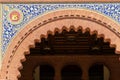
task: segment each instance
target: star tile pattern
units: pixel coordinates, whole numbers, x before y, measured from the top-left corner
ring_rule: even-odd
[[[72,9],[85,9],[97,12],[106,16],[112,19],[118,23],[120,24],[120,3],[79,3],[81,4],[77,3],[73,3],[75,4],[71,3],[67,4],[68,3],[64,4],[63,3],[59,4],[61,3],[47,4],[44,3],[40,4],[3,4],[2,8],[3,20],[2,27],[3,25],[2,31],[3,29],[2,34],[2,52],[3,52],[2,54],[4,55],[7,48],[13,38],[14,37],[15,37],[20,30],[28,23],[33,19],[34,19],[38,16],[45,14],[45,13],[57,10]],[[20,14],[23,14],[22,19],[22,21],[15,23],[17,24],[12,23],[9,19],[9,15],[11,11],[12,11],[15,10],[22,13]],[[13,17],[14,20],[17,17]]]

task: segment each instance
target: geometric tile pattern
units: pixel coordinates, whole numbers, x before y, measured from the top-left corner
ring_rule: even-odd
[[[2,31],[3,29],[2,34],[2,50],[3,54],[2,52],[3,56],[7,48],[10,43],[10,42],[21,29],[24,28],[25,25],[31,21],[31,20],[36,18],[36,17],[52,11],[58,10],[69,9],[85,9],[97,12],[106,16],[112,19],[118,23],[119,25],[120,23],[120,3],[79,3],[81,4],[77,3],[68,3],[70,4],[66,3],[67,4],[59,3],[50,4],[46,3],[48,4],[43,3],[37,4],[25,4],[21,3],[23,4],[3,4],[2,9],[2,15],[3,13],[2,21],[3,19],[2,27],[3,25]],[[11,11],[15,11],[13,10],[20,12],[20,14],[22,14],[21,18],[23,19],[19,22],[15,23],[10,21],[9,18],[11,13]],[[12,20],[14,21],[18,21],[16,20],[20,17],[15,15],[12,16],[14,17],[11,18],[10,19],[14,19]],[[16,16],[15,18],[14,16]]]

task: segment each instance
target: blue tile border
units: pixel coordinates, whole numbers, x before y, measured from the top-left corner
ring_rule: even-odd
[[[90,10],[95,11],[104,15],[112,19],[120,24],[120,3],[93,3],[89,4],[91,3],[75,4],[59,4],[55,3],[57,4],[3,4],[2,8],[3,10],[2,12],[3,16],[3,20],[2,27],[3,25],[2,38],[2,48],[3,56],[5,52],[7,48],[7,47],[10,43],[10,42],[17,33],[30,21],[38,16],[45,14],[45,13],[57,10],[68,9],[86,9]],[[17,9],[21,11],[23,14],[23,21],[21,23],[17,24],[12,24],[8,19],[8,15],[11,10],[14,10],[12,9]]]

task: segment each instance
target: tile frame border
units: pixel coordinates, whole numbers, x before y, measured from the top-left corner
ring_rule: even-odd
[[[2,26],[3,28],[2,23],[2,4],[0,2],[0,68],[1,70],[2,62],[2,55],[3,57],[2,52]]]
[[[62,1],[62,3],[75,2],[75,3],[79,2],[83,3],[86,2],[90,2],[94,3],[98,2],[103,3],[104,1],[104,3],[108,2],[106,3],[113,2],[120,2],[120,0],[113,0],[115,1],[111,0],[0,0],[0,3],[34,3],[32,2],[37,3],[37,2],[44,3],[48,3],[49,2],[54,3],[58,2],[61,3]]]

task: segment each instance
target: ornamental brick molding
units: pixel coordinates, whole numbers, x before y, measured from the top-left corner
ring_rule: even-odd
[[[55,35],[54,34],[57,29],[60,33],[65,27],[66,30],[70,30],[72,27],[76,31],[80,28],[82,28],[83,33],[88,27],[90,30],[91,35],[92,33],[97,32],[98,37],[102,36],[103,38],[104,36],[104,41],[108,41],[110,42],[110,46],[115,47],[116,47],[116,54],[119,54],[120,52],[120,43],[119,45],[120,39],[120,25],[116,23],[108,18],[98,13],[82,9],[78,10],[68,9],[70,10],[63,10],[57,11],[41,16],[34,20],[30,23],[25,26],[25,28],[20,31],[12,41],[7,50],[5,55],[4,56],[2,64],[2,66],[0,74],[0,79],[11,80],[18,80],[18,77],[20,77],[20,73],[19,70],[22,69],[22,62],[26,60],[25,55],[29,54],[30,53],[29,50],[30,47],[35,47],[35,42],[38,41],[40,42],[42,36],[43,37],[47,37],[47,34],[51,33],[51,34]]]

